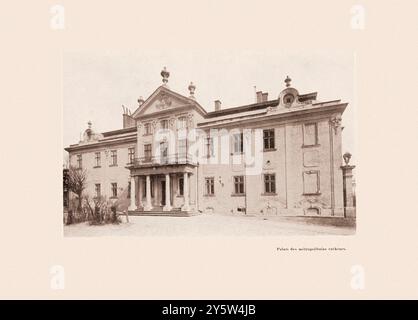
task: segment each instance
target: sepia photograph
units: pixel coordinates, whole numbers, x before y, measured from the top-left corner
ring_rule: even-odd
[[[352,157],[355,146],[355,102],[353,76],[355,54],[338,52],[334,54],[268,53],[243,51],[202,53],[195,52],[168,51],[156,54],[152,52],[99,54],[82,52],[64,54],[64,142],[63,194],[64,236],[151,236],[200,236],[223,235],[239,236],[292,235],[353,235],[356,227],[355,172]]]

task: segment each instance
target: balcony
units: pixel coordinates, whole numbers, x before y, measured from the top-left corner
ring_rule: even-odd
[[[127,164],[127,168],[138,167],[160,166],[175,165],[184,165],[182,164],[197,165],[193,160],[191,155],[185,154],[173,154],[166,156],[157,156],[145,157],[135,158],[132,162]]]

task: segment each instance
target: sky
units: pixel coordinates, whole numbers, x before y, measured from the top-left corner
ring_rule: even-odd
[[[342,117],[343,135],[343,153],[347,151],[353,154],[353,161],[356,153],[355,144],[356,137],[355,118],[356,111],[355,90],[355,57],[353,52],[322,52],[258,51],[208,50],[184,51],[171,49],[154,51],[149,50],[128,52],[108,51],[68,51],[63,53],[63,95],[64,119],[63,144],[67,146],[78,142],[82,133],[87,127],[87,122],[91,120],[93,130],[103,132],[122,128],[122,104],[134,112],[138,106],[137,100],[141,95],[145,100],[162,83],[161,70],[165,65],[170,73],[168,84],[170,89],[188,97],[188,85],[192,80],[196,87],[195,98],[208,111],[214,111],[214,101],[220,99],[223,108],[249,104],[255,102],[255,90],[269,93],[269,100],[278,98],[280,91],[285,88],[284,80],[288,75],[292,80],[291,85],[298,90],[300,94],[318,92],[317,100],[322,101],[341,99],[342,102],[348,102],[348,106]]]

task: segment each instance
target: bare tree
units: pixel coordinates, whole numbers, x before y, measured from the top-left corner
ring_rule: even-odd
[[[84,209],[85,208],[88,214],[86,217],[86,220],[90,221],[90,224],[100,224],[105,221],[105,217],[107,213],[107,211],[106,198],[102,196],[98,197],[91,197],[88,195],[84,195],[83,197],[85,205]]]
[[[69,170],[68,183],[68,187],[71,192],[75,193],[78,197],[78,210],[80,210],[82,206],[82,194],[86,187],[87,175],[87,171],[73,166],[70,166]]]

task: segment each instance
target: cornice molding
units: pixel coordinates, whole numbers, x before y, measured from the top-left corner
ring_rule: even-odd
[[[98,147],[103,147],[113,145],[111,146],[116,145],[135,142],[137,141],[137,138],[136,133],[135,135],[118,139],[116,140],[98,141],[98,142],[80,145],[75,145],[64,148],[67,152],[71,152],[85,150],[94,149]]]
[[[245,124],[252,123],[262,122],[274,120],[278,120],[283,121],[297,119],[298,117],[307,116],[313,115],[314,116],[318,115],[325,116],[335,115],[335,113],[343,113],[348,104],[349,103],[337,103],[339,104],[330,105],[318,106],[289,111],[287,112],[280,112],[276,113],[267,111],[263,114],[255,116],[249,116],[244,119],[236,119],[234,122],[234,118],[230,119],[225,119],[217,121],[216,119],[210,122],[198,123],[197,126],[199,128],[228,127]]]

